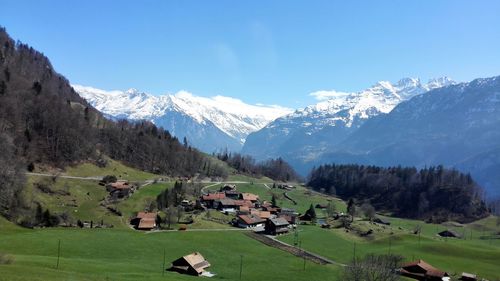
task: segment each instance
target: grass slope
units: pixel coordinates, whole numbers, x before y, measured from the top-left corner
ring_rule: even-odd
[[[0,265],[0,280],[155,280],[196,280],[196,277],[185,276],[170,272],[162,276],[163,251],[165,248],[167,265],[176,258],[194,251],[200,251],[212,265],[210,271],[218,274],[212,280],[239,280],[240,255],[243,255],[243,269],[242,280],[322,280],[335,278],[341,270],[334,266],[323,266],[307,263],[305,272],[302,268],[302,260],[282,251],[264,245],[247,237],[243,233],[233,231],[211,232],[168,232],[147,234],[130,230],[106,229],[48,229],[11,231],[6,221],[0,221],[0,251],[15,256],[15,262],[10,265]],[[59,269],[55,269],[57,260],[57,243],[61,240],[61,255]]]

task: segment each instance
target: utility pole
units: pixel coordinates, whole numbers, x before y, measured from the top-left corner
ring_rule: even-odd
[[[163,256],[163,261],[162,272],[162,276],[164,276],[165,270],[166,257],[165,256],[166,252],[165,254],[165,249],[164,247]]]
[[[57,270],[59,266],[60,254],[61,245],[61,241],[59,238],[58,243],[58,248],[57,259],[56,268]]]
[[[240,269],[239,276],[239,280],[241,280],[242,276],[243,260],[243,255],[240,255]]]

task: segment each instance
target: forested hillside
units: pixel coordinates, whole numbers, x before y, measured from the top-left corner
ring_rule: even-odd
[[[2,158],[0,162],[1,192],[0,204],[4,214],[8,213],[9,206],[14,200],[23,183],[18,176],[21,170],[31,170],[40,164],[63,168],[68,165],[84,161],[93,161],[102,165],[101,156],[103,154],[136,168],[157,173],[188,176],[198,173],[209,173],[214,176],[223,171],[212,165],[212,171],[203,170],[204,163],[209,160],[207,156],[180,142],[166,131],[146,122],[130,123],[126,121],[113,122],[103,117],[102,114],[89,105],[77,94],[63,76],[55,72],[49,61],[44,55],[25,44],[14,42],[2,27],[0,31],[0,139]]]
[[[470,175],[461,173],[455,170],[449,170],[439,166],[422,169],[397,167],[385,168],[373,166],[351,165],[323,165],[312,170],[308,184],[315,190],[337,195],[345,200],[354,198],[361,202],[367,201],[373,205],[377,210],[393,212],[397,216],[422,219],[438,222],[449,220],[469,221],[487,216],[488,211],[482,197],[482,190],[474,181]]]

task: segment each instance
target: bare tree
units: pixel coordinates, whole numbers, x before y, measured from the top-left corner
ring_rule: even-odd
[[[368,203],[364,203],[361,207],[361,209],[366,218],[370,220],[372,222],[375,217],[375,209],[372,205]]]
[[[168,229],[172,228],[171,227],[171,225],[174,221],[175,216],[176,218],[177,209],[174,207],[169,207],[166,209],[166,213],[165,222],[167,225]]]
[[[184,214],[184,207],[183,207],[179,205],[177,208],[176,214],[177,218],[177,223],[179,223]]]
[[[342,280],[349,281],[393,281],[400,280],[400,278],[396,271],[400,266],[402,261],[402,256],[390,255],[378,255],[370,254],[361,259],[354,260],[352,263],[345,267]]]
[[[326,211],[327,216],[330,217],[334,217],[336,212],[336,207],[334,203],[330,201],[327,206]]]

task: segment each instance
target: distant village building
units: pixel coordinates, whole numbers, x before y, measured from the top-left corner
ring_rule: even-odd
[[[241,193],[240,195],[240,199],[247,201],[250,201],[254,203],[258,201],[259,200],[259,196],[251,193]]]
[[[157,227],[156,222],[157,213],[155,212],[138,212],[138,213],[135,218],[133,218],[130,222],[136,229],[141,230],[151,230]]]
[[[127,197],[133,192],[133,187],[129,182],[125,181],[118,181],[116,182],[107,184],[106,186],[106,190],[110,193],[110,197],[113,199],[119,199]]]
[[[287,220],[283,218],[271,218],[267,220],[266,227],[266,232],[272,235],[275,235],[287,233],[289,230],[288,228],[289,224]]]
[[[442,237],[459,238],[463,237],[458,233],[452,230],[445,230],[438,233],[438,235]]]
[[[237,226],[241,228],[246,228],[261,227],[265,225],[266,220],[260,218],[260,217],[253,215],[238,215],[237,220]]]
[[[224,186],[220,188],[221,193],[223,191],[235,191],[236,189],[236,185],[232,184],[234,185],[229,184],[225,184]]]
[[[214,206],[214,201],[217,200],[224,199],[226,198],[225,193],[221,192],[217,192],[219,193],[211,193],[204,195],[202,195],[201,201],[204,203],[207,208],[215,208],[218,206]]]
[[[418,260],[416,261],[404,264],[400,270],[400,274],[403,276],[422,281],[438,281],[447,280],[449,276],[446,272],[439,270],[422,260]]]
[[[197,276],[199,276],[203,274],[206,268],[210,267],[210,263],[198,252],[194,252],[194,253],[184,256],[172,262],[170,269],[172,271],[178,272],[183,274],[187,274]]]

